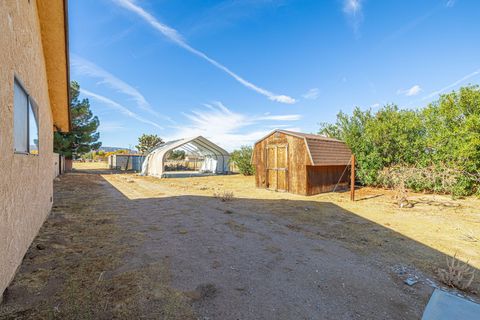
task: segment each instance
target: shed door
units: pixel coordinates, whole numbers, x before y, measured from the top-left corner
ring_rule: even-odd
[[[267,188],[272,190],[279,191],[288,191],[288,147],[287,143],[282,145],[267,145],[266,151],[267,175],[266,173],[267,181]]]

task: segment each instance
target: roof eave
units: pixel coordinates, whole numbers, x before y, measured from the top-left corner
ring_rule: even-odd
[[[67,132],[71,130],[70,97],[69,43],[68,40],[68,0],[58,0],[54,1],[48,0],[37,0],[37,5],[46,72],[47,76],[48,88],[54,128],[63,132]]]

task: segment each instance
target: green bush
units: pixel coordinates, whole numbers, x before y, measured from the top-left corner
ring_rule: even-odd
[[[357,179],[365,185],[388,185],[382,172],[385,169],[392,169],[400,167],[417,167],[416,174],[409,177],[406,186],[415,191],[443,192],[460,195],[480,194],[480,88],[476,86],[469,86],[447,94],[441,95],[439,99],[422,109],[410,110],[400,109],[394,105],[386,105],[375,113],[370,110],[365,111],[355,108],[351,116],[340,112],[334,124],[322,123],[319,133],[345,141],[356,156],[357,164]],[[445,179],[427,179],[426,174],[432,175],[437,170],[445,175],[451,175],[455,183],[446,190],[443,184]]]
[[[255,173],[255,169],[251,162],[253,150],[251,146],[243,146],[238,150],[236,150],[231,153],[230,159],[231,163],[234,163],[238,168],[240,173],[246,176],[250,176],[254,174]]]

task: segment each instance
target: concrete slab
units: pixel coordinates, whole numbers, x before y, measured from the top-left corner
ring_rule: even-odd
[[[179,178],[198,177],[211,176],[216,175],[215,173],[211,173],[195,171],[167,171],[162,174],[162,178]]]
[[[475,303],[452,294],[438,289],[435,289],[423,313],[422,320],[449,320],[453,319],[460,320],[480,320],[480,304]]]

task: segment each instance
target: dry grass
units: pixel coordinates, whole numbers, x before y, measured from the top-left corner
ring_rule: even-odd
[[[101,184],[91,183],[99,177],[93,175],[72,175],[61,178],[56,186],[53,212],[43,226],[27,253],[23,263],[13,282],[8,289],[5,302],[0,308],[0,319],[135,319],[141,317],[149,319],[195,319],[188,301],[182,293],[170,288],[170,272],[168,261],[152,264],[140,269],[117,271],[124,263],[124,257],[139,244],[143,241],[142,234],[126,233],[117,224],[117,213],[105,209],[120,205],[108,203],[110,197]]]
[[[235,201],[230,202],[227,208],[221,208],[222,212],[233,212],[240,216],[242,212],[250,214],[269,214],[290,219],[289,228],[305,233],[309,236],[340,241],[346,246],[388,264],[409,264],[434,277],[438,268],[452,252],[457,252],[464,262],[468,261],[473,268],[480,269],[480,242],[478,238],[480,231],[480,200],[473,198],[457,199],[453,200],[448,196],[410,193],[408,199],[415,206],[407,210],[399,208],[392,200],[396,196],[395,191],[371,188],[363,188],[356,191],[356,202],[349,201],[349,193],[328,193],[308,197],[285,193],[280,193],[254,188],[254,177],[246,177],[241,175],[167,179],[161,179],[130,175],[136,183],[128,184],[118,177],[122,175],[104,175],[106,179],[129,199],[139,199],[153,197],[157,194],[163,196],[193,196],[212,197],[211,190],[227,190],[235,194]],[[471,286],[480,288],[480,282],[476,277]],[[230,227],[239,234],[237,226],[230,223]]]
[[[234,220],[231,219],[224,223],[230,228],[231,231],[236,233],[238,236],[242,237],[244,233],[248,231],[247,227],[245,227],[245,225],[239,223]]]
[[[108,163],[106,162],[84,162],[74,161],[73,164],[73,169],[76,170],[107,170],[108,168]]]
[[[447,269],[439,269],[437,273],[441,282],[442,282],[448,286],[459,289],[465,291],[469,291],[475,277],[475,272],[473,268],[466,263],[463,263],[456,258],[456,254],[451,258],[446,259]]]
[[[129,253],[142,243],[144,234],[127,233],[117,224],[118,215],[124,208],[119,200],[112,201],[110,190],[105,190],[104,185],[110,183],[124,195],[126,201],[159,197],[179,197],[192,196],[213,201],[220,212],[230,215],[224,225],[240,237],[251,231],[243,222],[242,217],[265,216],[272,224],[281,221],[281,227],[304,233],[309,237],[341,242],[342,246],[349,248],[384,266],[400,263],[414,266],[433,276],[451,252],[458,252],[464,263],[455,256],[437,276],[447,284],[465,290],[478,290],[480,282],[473,275],[480,267],[480,200],[472,198],[453,200],[449,197],[409,194],[409,201],[415,201],[415,207],[404,211],[392,203],[393,191],[365,188],[357,191],[356,202],[350,202],[348,193],[331,193],[308,197],[256,189],[253,177],[235,176],[214,176],[197,178],[159,179],[128,174],[109,174],[102,177],[109,182],[101,181],[96,175],[71,174],[61,178],[56,187],[53,212],[28,251],[21,268],[7,294],[6,304],[0,307],[0,319],[86,319],[137,318],[141,315],[164,319],[190,319],[195,318],[190,306],[191,297],[170,287],[170,267],[168,259],[137,269],[119,271]],[[235,201],[220,203],[212,197],[212,190],[229,190]],[[187,237],[189,231],[179,224],[177,231]],[[265,250],[276,253],[279,248],[266,246]],[[204,290],[199,288],[200,296]]]
[[[225,191],[221,192],[217,192],[213,194],[214,197],[221,200],[222,202],[226,202],[231,201],[234,199],[234,195],[233,192],[229,191]]]

